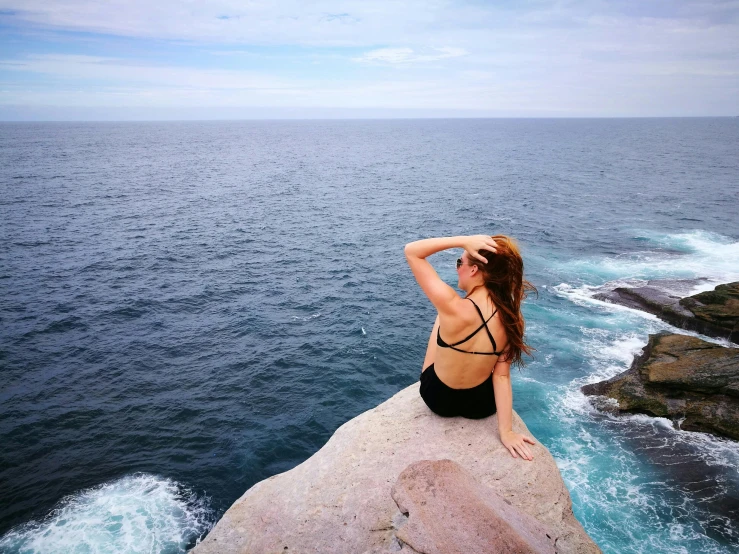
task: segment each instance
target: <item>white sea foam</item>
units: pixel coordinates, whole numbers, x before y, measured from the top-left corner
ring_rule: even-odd
[[[708,278],[713,284],[707,283],[696,285],[696,289],[688,294],[712,288],[717,283],[739,280],[739,242],[718,234],[700,230],[669,234],[642,230],[635,238],[644,240],[646,249],[639,252],[633,252],[610,257],[586,258],[565,263],[562,268],[568,272],[580,275],[588,275],[610,281],[621,279],[697,278],[702,277]]]
[[[603,285],[595,285],[581,284],[576,286],[568,283],[562,283],[552,286],[544,286],[544,288],[551,291],[558,296],[565,298],[577,305],[592,308],[596,308],[603,311],[631,313],[640,313],[647,319],[658,319],[654,315],[627,307],[594,298],[596,294],[619,287],[634,287],[646,284],[646,280],[626,279],[622,279],[607,282]]]
[[[642,352],[647,340],[648,335],[641,332],[621,332],[598,328],[592,328],[580,327],[583,337],[579,345],[595,372],[586,377],[587,382],[598,382],[592,379],[602,380],[608,379],[627,369],[633,361],[634,357]]]
[[[645,481],[638,455],[621,445],[619,438],[610,433],[597,436],[584,429],[580,423],[571,427],[572,435],[558,440],[551,451],[572,496],[581,507],[577,517],[588,527],[589,517],[598,518],[592,535],[597,541],[602,539],[618,552],[638,554],[649,552],[697,552],[728,553],[730,549],[720,546],[702,532],[673,522],[664,525],[664,510],[669,509],[675,519],[693,521],[702,526],[703,517],[688,498],[674,495],[673,485],[668,481],[653,480]],[[727,518],[723,528],[727,536],[735,536],[731,528],[732,522]],[[611,542],[616,536],[618,541],[617,548]],[[712,517],[712,525],[716,526],[716,517]]]
[[[704,336],[676,328],[643,311],[593,298],[596,294],[620,287],[636,287],[645,285],[650,279],[661,279],[660,288],[680,296],[690,295],[706,290],[712,290],[717,284],[739,280],[739,242],[718,234],[698,230],[689,232],[669,234],[643,231],[634,238],[642,240],[653,249],[634,254],[578,260],[564,264],[560,269],[569,274],[575,273],[577,284],[565,282],[545,288],[579,306],[586,307],[599,313],[610,313],[623,318],[622,327],[645,328],[650,333],[665,330],[696,336],[728,347],[729,341]],[[596,357],[603,350],[594,348],[592,355]],[[602,377],[602,371],[593,374],[593,379]],[[695,282],[685,281],[694,278]],[[641,323],[632,318],[638,318]]]
[[[0,551],[7,553],[38,554],[68,554],[79,553],[102,554],[153,553],[159,554],[184,552],[192,540],[201,536],[211,524],[212,515],[204,499],[199,499],[192,493],[172,480],[147,474],[135,474],[76,493],[64,499],[44,520],[29,522],[13,529],[0,539]]]
[[[317,313],[316,313],[309,316],[292,316],[293,321],[294,320],[303,321],[303,322],[311,320],[321,316],[321,312]]]
[[[624,327],[633,326],[643,328],[646,332],[641,339],[631,335],[629,341],[640,340],[646,344],[648,334],[664,331],[697,337],[703,340],[724,346],[737,347],[737,345],[724,338],[712,337],[688,330],[676,327],[645,311],[595,299],[590,296],[607,288],[613,289],[619,286],[636,286],[632,285],[623,285],[624,281],[606,283],[603,287],[593,287],[585,285],[580,287],[573,287],[565,283],[549,288],[560,296],[566,298],[578,305],[596,309],[603,313],[619,314],[623,320],[614,322]],[[604,352],[600,344],[590,352],[595,357],[608,352]],[[581,327],[584,333],[608,332],[597,328],[586,329]],[[718,283],[713,282],[708,289],[712,290]],[[642,320],[639,324],[635,323],[637,319]],[[627,351],[621,348],[623,355]]]
[[[558,269],[567,275],[576,275],[577,284],[564,283],[548,288],[558,295],[566,298],[579,305],[594,306],[615,311],[632,309],[601,301],[592,297],[598,293],[621,287],[632,287],[644,285],[650,279],[701,279],[686,290],[672,291],[679,295],[686,296],[713,289],[717,284],[739,280],[739,242],[718,234],[699,230],[683,233],[669,234],[643,231],[634,238],[644,240],[648,250],[608,257],[587,258],[562,263]],[[655,318],[651,315],[644,314],[645,318]],[[665,284],[663,288],[669,289],[669,284]]]

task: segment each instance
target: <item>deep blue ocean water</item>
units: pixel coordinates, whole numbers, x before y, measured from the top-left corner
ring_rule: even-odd
[[[0,551],[12,553],[124,552],[183,553],[253,483],[298,465],[320,448],[338,426],[417,381],[435,313],[409,272],[402,251],[406,242],[432,236],[506,233],[520,241],[528,277],[540,291],[525,304],[529,341],[538,351],[522,372],[513,372],[514,408],[535,436],[552,453],[570,491],[576,516],[605,553],[727,553],[739,548],[739,444],[707,435],[674,430],[667,420],[642,416],[615,417],[595,411],[578,387],[624,372],[652,333],[671,327],[649,315],[592,300],[598,289],[646,279],[707,278],[694,291],[739,278],[739,118],[706,119],[287,121],[0,124]],[[455,285],[455,250],[431,257],[441,277]]]

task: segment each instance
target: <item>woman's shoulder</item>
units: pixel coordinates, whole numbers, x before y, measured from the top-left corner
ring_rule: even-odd
[[[469,307],[477,316],[479,320],[479,313],[487,320],[492,317],[490,316],[497,315],[498,307],[490,296],[483,299],[479,298],[475,300],[469,297],[465,299],[472,301],[470,302]]]
[[[446,312],[438,312],[438,316],[441,326],[450,331],[459,330],[463,329],[479,321],[479,317],[473,304],[469,299],[460,297],[459,302],[454,303],[453,310]]]

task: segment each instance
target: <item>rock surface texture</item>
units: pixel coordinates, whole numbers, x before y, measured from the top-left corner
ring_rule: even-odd
[[[424,474],[399,477],[409,465],[422,460],[450,460],[461,467],[456,475],[471,503],[454,507],[461,516],[456,520],[462,533],[469,535],[480,522],[472,517],[476,513],[483,519],[501,516],[499,498],[512,510],[504,534],[522,533],[549,534],[558,553],[596,553],[600,551],[573,515],[570,496],[552,456],[541,444],[529,445],[534,457],[533,462],[513,457],[500,441],[497,426],[497,415],[481,420],[439,417],[430,411],[419,396],[419,386],[416,382],[377,407],[345,423],[315,455],[291,470],[257,483],[235,502],[200,545],[192,549],[194,554],[264,553],[320,553],[363,554],[435,552],[431,550],[416,550],[411,543],[419,525],[440,525],[434,493],[446,498],[451,492],[448,487],[455,477],[450,473],[428,491],[426,501],[420,492],[411,492],[408,487],[417,476],[423,482]],[[514,411],[513,430],[531,435],[524,423]],[[490,553],[519,552],[519,550],[494,550],[495,543],[481,552]],[[393,498],[392,491],[410,517],[403,514]],[[417,506],[426,506],[424,516]],[[495,493],[489,497],[485,493],[488,489]],[[429,510],[435,505],[436,516]],[[479,484],[477,492],[472,482]]]
[[[641,310],[654,314],[674,326],[713,337],[728,339],[739,344],[739,282],[718,285],[713,291],[708,291],[682,298],[665,289],[659,281],[650,282],[646,286],[629,288],[620,287],[610,291],[597,294],[595,298]]]
[[[552,554],[556,553],[554,533],[533,517],[513,507],[511,503],[476,481],[472,475],[458,464],[449,460],[422,461],[411,464],[402,472],[392,490],[392,496],[402,514],[408,515],[408,520],[396,533],[400,540],[417,551],[429,554],[467,554],[475,552],[502,552],[540,554]]]
[[[685,430],[707,432],[726,437],[739,441],[739,349],[723,347],[694,337],[664,332],[650,336],[641,356],[636,357],[629,370],[606,381],[580,387],[586,395],[601,395],[617,400],[618,406],[610,406],[614,410],[624,412],[638,412],[672,419],[676,427]],[[598,408],[609,409],[609,404],[599,403]]]

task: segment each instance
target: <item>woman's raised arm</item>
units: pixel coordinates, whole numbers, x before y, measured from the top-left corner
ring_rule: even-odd
[[[457,312],[455,304],[462,301],[454,289],[445,283],[438,275],[432,266],[425,258],[440,251],[453,248],[464,248],[469,255],[486,262],[485,258],[477,252],[481,249],[495,251],[495,241],[488,235],[476,235],[474,236],[460,236],[423,239],[406,244],[405,249],[405,256],[413,274],[423,291],[435,307],[438,312],[448,314]]]
[[[432,238],[419,240],[406,244],[405,249],[406,258],[413,257],[423,259],[433,254],[443,250],[454,248],[462,248],[466,250],[469,255],[482,262],[487,264],[487,260],[477,251],[481,250],[496,251],[496,244],[492,237],[487,235],[474,235],[470,236],[463,236]]]
[[[451,314],[456,311],[456,303],[461,300],[455,290],[443,281],[438,275],[431,264],[425,258],[430,255],[443,250],[462,247],[461,237],[444,237],[425,239],[409,243],[404,247],[405,255],[410,268],[419,285],[439,313]]]

